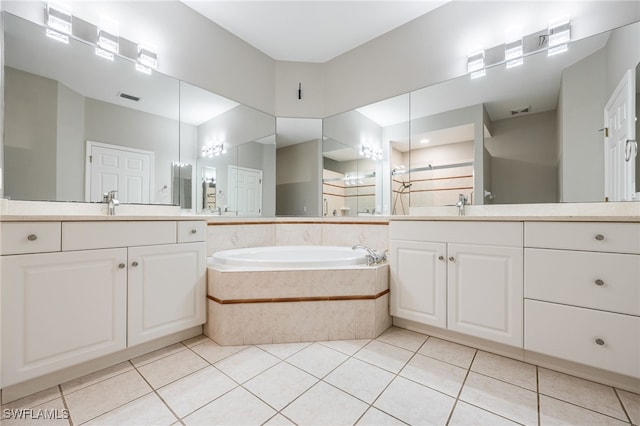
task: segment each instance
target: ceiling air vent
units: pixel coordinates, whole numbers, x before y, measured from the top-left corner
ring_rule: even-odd
[[[526,113],[530,112],[531,108],[531,106],[527,106],[527,107],[511,110],[510,112],[512,116]]]
[[[121,92],[119,92],[118,95],[119,97],[136,102],[138,102],[142,99],[139,97],[138,97]]]

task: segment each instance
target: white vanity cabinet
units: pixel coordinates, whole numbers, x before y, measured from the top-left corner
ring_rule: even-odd
[[[4,256],[2,261],[2,387],[10,385],[126,348],[127,270],[127,249],[115,249]]]
[[[395,317],[443,328],[509,345],[522,347],[523,248],[522,222],[405,221],[391,221],[390,228],[391,314]]]
[[[525,349],[530,351],[563,359],[633,377],[640,377],[640,224],[595,222],[589,223],[527,222],[525,227]]]
[[[129,266],[128,273],[128,345],[139,344],[171,333],[202,324],[206,321],[205,301],[206,297],[206,288],[205,275],[201,273],[205,268],[205,244],[196,242],[174,245],[146,246],[129,248],[128,255]]]
[[[2,388],[10,386],[197,326],[205,322],[206,291],[205,238],[206,224],[202,221],[113,221],[11,222],[0,223],[2,238],[1,276],[2,280]]]

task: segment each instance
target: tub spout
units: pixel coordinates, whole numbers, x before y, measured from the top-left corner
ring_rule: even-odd
[[[367,251],[367,265],[382,263],[388,259],[388,252],[386,251],[382,253],[363,245],[358,244],[353,246],[352,249],[355,250],[362,249]]]

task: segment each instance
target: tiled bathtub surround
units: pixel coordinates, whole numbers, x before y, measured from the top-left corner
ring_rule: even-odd
[[[221,345],[237,345],[368,338],[375,338],[392,324],[388,309],[389,298],[388,265],[384,265],[326,270],[241,271],[208,269],[208,319],[204,333]]]
[[[62,416],[68,410],[71,419],[27,421],[3,418],[2,426],[33,424],[94,425],[152,424],[157,425],[271,424],[330,425],[427,425],[555,425],[638,425],[640,421],[640,396],[607,386],[402,329],[391,328],[376,339],[221,347],[203,335],[55,387],[3,406],[1,410],[38,409],[56,410]]]
[[[352,246],[358,244],[363,244],[380,251],[388,250],[388,220],[378,219],[359,220],[351,217],[347,223],[345,218],[340,221],[331,219],[317,220],[292,220],[282,219],[258,220],[250,222],[221,222],[220,220],[210,221],[207,232],[207,250],[208,256],[220,250],[254,247],[290,245],[315,245]]]

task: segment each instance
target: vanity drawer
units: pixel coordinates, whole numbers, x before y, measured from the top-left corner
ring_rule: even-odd
[[[34,253],[53,252],[61,250],[61,222],[30,222],[8,223],[6,222],[1,224],[1,254],[4,255]]]
[[[442,242],[465,244],[476,244],[523,247],[523,222],[494,222],[460,221],[390,221],[390,239],[396,240]]]
[[[640,377],[640,317],[631,316],[537,301],[525,300],[525,349],[633,377]]]
[[[137,221],[115,222],[62,222],[62,251],[137,246],[164,244],[175,244],[177,240],[177,229],[175,221]]]
[[[202,221],[177,221],[177,243],[195,242],[206,241],[206,222]]]
[[[526,248],[525,253],[525,298],[534,299],[640,316],[640,255],[638,255],[541,249]]]
[[[640,254],[640,223],[621,223],[593,222],[577,223],[555,222],[526,222],[525,227],[525,247],[549,248],[575,250]]]

